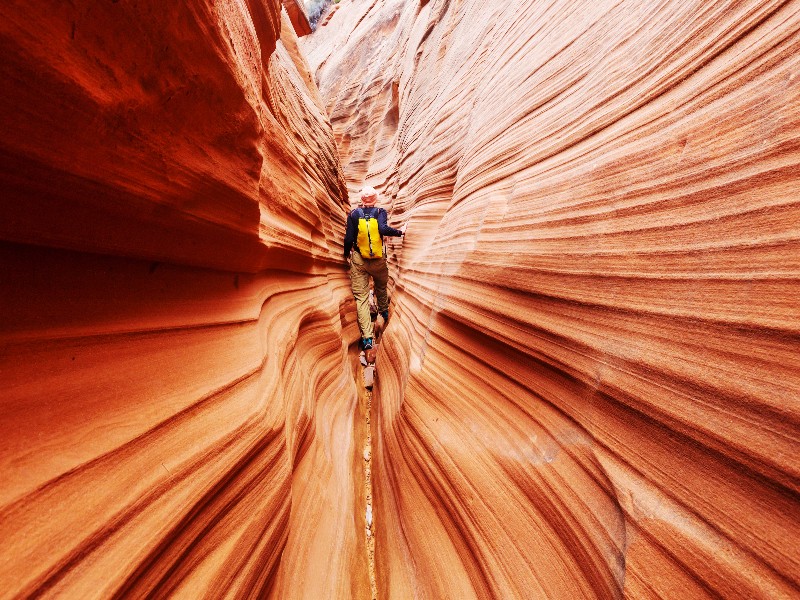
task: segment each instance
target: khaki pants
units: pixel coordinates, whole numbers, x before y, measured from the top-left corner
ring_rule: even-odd
[[[351,256],[350,278],[352,290],[356,303],[359,327],[363,338],[373,338],[373,324],[370,317],[369,302],[369,277],[372,276],[374,283],[374,292],[379,312],[387,310],[389,304],[387,292],[388,274],[388,268],[385,258],[364,259],[358,252],[352,251]]]

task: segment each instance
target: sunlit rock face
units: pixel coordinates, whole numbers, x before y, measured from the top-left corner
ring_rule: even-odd
[[[800,201],[800,2],[580,1],[529,2],[343,0],[328,23],[303,42],[331,118],[348,184],[354,189],[365,181],[381,189],[395,224],[409,222],[407,240],[393,253],[394,313],[381,347],[374,405],[378,411],[374,457],[378,584],[381,598],[788,598],[800,595],[800,529],[798,416],[800,392]]]
[[[289,23],[276,0],[237,2],[123,2],[4,2],[0,8],[3,92],[0,96],[0,274],[0,474],[0,597],[249,597],[352,598],[369,594],[364,543],[354,526],[353,419],[356,395],[343,340],[355,336],[342,304],[350,292],[341,264],[340,238],[347,197],[330,126]]]

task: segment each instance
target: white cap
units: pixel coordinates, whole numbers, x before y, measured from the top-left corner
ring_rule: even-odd
[[[377,196],[377,190],[374,188],[370,186],[364,186],[361,191],[360,194],[362,198],[374,196]]]

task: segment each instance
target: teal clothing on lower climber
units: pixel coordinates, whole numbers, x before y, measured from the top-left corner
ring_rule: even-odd
[[[369,277],[373,277],[374,291],[379,313],[388,310],[389,303],[387,290],[388,280],[388,267],[385,258],[364,259],[358,252],[352,252],[350,271],[351,285],[356,304],[359,327],[361,331],[362,338],[374,338],[374,333],[369,306]]]

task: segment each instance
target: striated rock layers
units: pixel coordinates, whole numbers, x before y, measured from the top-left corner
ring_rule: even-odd
[[[356,392],[342,339],[355,337],[352,318],[342,319],[349,286],[340,264],[340,237],[347,199],[330,125],[290,25],[277,0],[233,2],[70,2],[10,0],[0,6],[3,93],[0,97],[0,274],[0,474],[0,597],[239,597],[354,598],[369,595],[365,544],[356,526],[355,449],[353,439]]]
[[[800,1],[727,0],[480,2],[476,0],[343,0],[328,23],[302,42],[326,103],[350,187],[366,181],[383,191],[396,223],[409,222],[408,239],[393,258],[395,313],[379,355],[374,456],[376,563],[380,598],[787,598],[800,596],[800,521],[798,420],[800,409]]]

